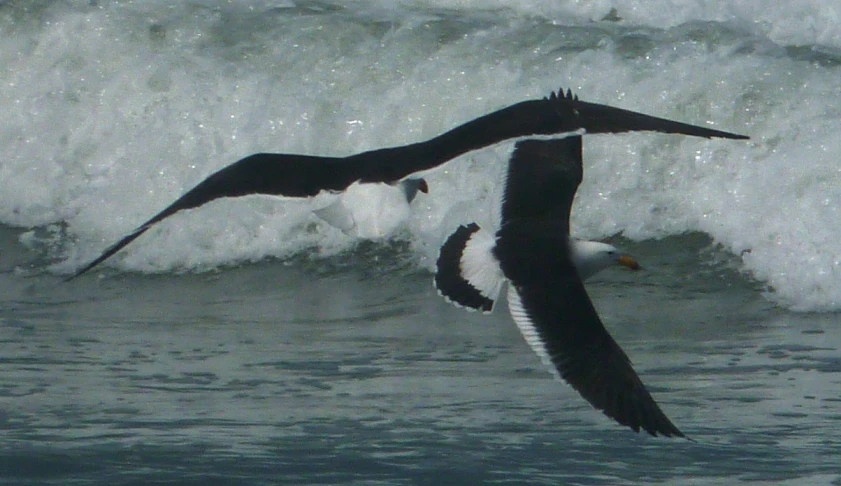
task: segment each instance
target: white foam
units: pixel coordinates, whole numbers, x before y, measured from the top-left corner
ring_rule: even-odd
[[[320,14],[302,2],[266,2],[243,5],[208,0],[181,5],[159,2],[52,4],[36,14],[6,9],[0,22],[12,34],[0,37],[0,223],[31,227],[63,221],[75,241],[59,271],[77,267],[153,215],[212,172],[248,154],[261,151],[339,155],[426,139],[468,120],[517,101],[544,96],[559,86],[570,87],[583,99],[752,135],[750,143],[647,134],[585,137],[585,176],[572,218],[575,235],[592,240],[620,232],[633,239],[657,238],[689,231],[704,231],[744,260],[746,270],[775,289],[770,297],[793,309],[834,310],[841,308],[841,229],[839,222],[841,105],[835,69],[809,60],[809,52],[830,57],[841,44],[841,27],[826,13],[838,8],[825,0],[757,7],[750,1],[630,2],[619,14],[623,22],[592,23],[610,10],[610,2],[486,2],[366,3]],[[170,218],[106,263],[139,271],[195,270],[312,250],[331,256],[357,241],[319,220],[311,211],[327,205],[324,200],[292,202],[255,197],[217,202]],[[418,253],[419,264],[431,270],[441,242],[460,224],[472,221],[492,228],[491,200],[508,147],[471,153],[427,177],[431,193],[418,197],[404,227]]]
[[[315,214],[330,224],[340,229],[347,235],[363,239],[385,239],[393,235],[408,219],[411,209],[402,186],[379,183],[375,184],[364,184],[354,183],[327,207],[315,211]]]
[[[388,10],[396,3],[419,10],[452,9],[462,11],[471,16],[489,12],[514,18],[525,16],[534,17],[562,25],[584,25],[607,18],[619,19],[617,26],[634,28],[638,26],[667,31],[686,27],[694,29],[704,28],[704,23],[726,23],[726,30],[743,30],[746,37],[766,38],[776,44],[791,46],[813,45],[838,49],[841,45],[841,6],[830,0],[805,0],[797,2],[757,2],[753,0],[665,0],[654,2],[643,0],[626,0],[622,2],[611,0],[566,1],[548,0],[429,0],[425,2],[381,0],[372,2]]]

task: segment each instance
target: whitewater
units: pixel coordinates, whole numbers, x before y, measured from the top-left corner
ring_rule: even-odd
[[[178,7],[154,2],[6,4],[3,10],[2,77],[0,136],[0,222],[34,230],[22,235],[25,245],[48,248],[58,274],[78,267],[214,171],[251,153],[263,151],[339,156],[427,139],[473,118],[518,101],[543,97],[559,87],[572,88],[582,99],[750,135],[748,144],[648,134],[587,137],[585,144],[585,176],[573,216],[574,232],[585,239],[619,235],[637,241],[701,231],[741,260],[745,273],[768,286],[768,297],[786,307],[803,310],[837,310],[840,301],[838,205],[841,188],[837,164],[839,112],[837,72],[841,29],[824,10],[806,4],[758,9],[745,2],[673,2],[656,8],[633,2],[614,13],[606,2],[517,2],[505,4],[362,2],[350,8],[328,2],[196,2]],[[313,248],[328,256],[353,246],[354,240],[319,224],[311,211],[316,201],[279,202],[257,197],[221,202],[177,216],[132,245],[111,264],[123,270],[150,272],[198,271],[271,257],[285,258]],[[414,242],[419,265],[428,268],[440,242],[458,224],[485,210],[502,161],[498,150],[489,149],[464,156],[429,176],[431,195],[418,203],[399,237]]]

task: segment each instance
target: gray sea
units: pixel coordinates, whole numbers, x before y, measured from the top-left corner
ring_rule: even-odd
[[[121,485],[125,484],[296,485],[510,484],[841,485],[841,175],[841,25],[829,0],[770,5],[746,1],[588,2],[197,1],[180,3],[149,1],[0,2],[0,485]],[[445,303],[432,287],[432,267],[438,247],[457,224],[486,220],[506,148],[490,148],[458,159],[427,176],[430,188],[392,230],[372,238],[348,236],[312,215],[329,200],[294,201],[265,197],[218,201],[164,222],[91,273],[68,283],[62,279],[217,169],[255,151],[337,155],[422,140],[513,102],[542,97],[560,86],[570,87],[584,99],[751,135],[749,143],[645,134],[585,137],[585,177],[573,210],[576,235],[611,242],[637,257],[641,272],[609,269],[586,283],[601,317],[665,412],[691,440],[636,435],[605,417],[547,371],[519,334],[503,303],[490,315],[469,313]],[[353,203],[375,218],[382,208],[364,199]]]

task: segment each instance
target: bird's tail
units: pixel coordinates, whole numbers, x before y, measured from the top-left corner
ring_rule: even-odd
[[[482,229],[474,222],[466,226],[461,226],[449,236],[440,250],[434,282],[439,294],[447,301],[469,310],[491,312],[505,280],[499,264],[493,253],[495,238],[491,233]]]

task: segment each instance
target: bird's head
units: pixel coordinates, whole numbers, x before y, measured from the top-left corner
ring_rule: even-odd
[[[606,268],[617,265],[623,266],[633,270],[639,270],[641,267],[635,258],[623,252],[614,246],[600,242],[571,239],[571,257],[581,279],[585,280]]]

